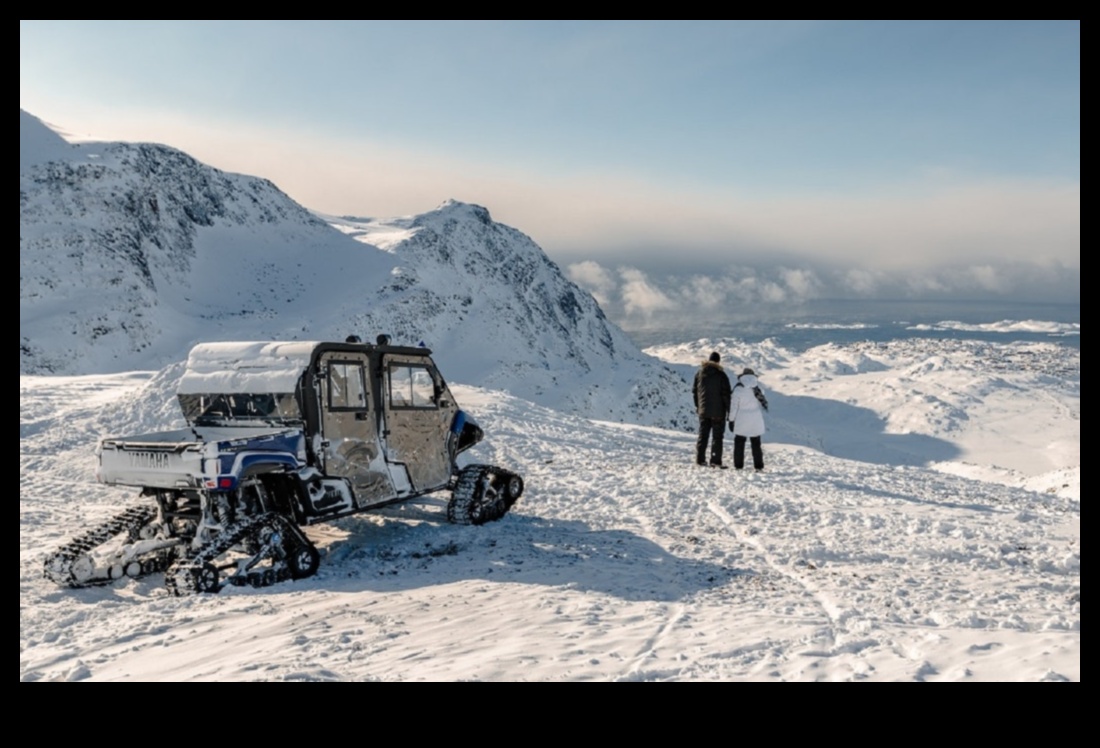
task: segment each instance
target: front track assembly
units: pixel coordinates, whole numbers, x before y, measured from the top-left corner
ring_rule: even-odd
[[[267,513],[229,525],[194,553],[173,564],[165,573],[165,584],[170,593],[177,596],[217,592],[226,585],[264,587],[291,579],[299,579],[313,575],[319,567],[320,557],[318,550],[297,526],[279,514]]]
[[[450,501],[447,506],[447,517],[450,522],[459,524],[478,525],[497,520],[504,516],[525,490],[523,479],[517,473],[492,465],[471,465],[462,469],[457,476]]]

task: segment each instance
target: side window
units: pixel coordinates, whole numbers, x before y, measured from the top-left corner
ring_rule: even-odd
[[[424,408],[435,408],[435,389],[432,377],[428,370],[423,368],[418,367],[411,369],[412,399],[412,403],[413,407]]]
[[[329,397],[328,402],[330,410],[365,410],[368,406],[363,365],[359,362],[344,362],[334,361],[329,364],[328,377]]]
[[[389,380],[390,406],[396,408],[420,408],[433,409],[438,408],[435,399],[435,384],[430,370],[423,366],[396,364],[391,364],[389,368]]]

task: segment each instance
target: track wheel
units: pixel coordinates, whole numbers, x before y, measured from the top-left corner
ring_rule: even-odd
[[[475,499],[470,508],[470,515],[473,524],[478,525],[497,520],[504,516],[508,508],[506,496],[499,486],[487,479],[478,490]]]
[[[464,496],[458,495],[452,498],[448,511],[449,518],[462,524],[480,525],[500,519],[510,508],[503,483],[487,470],[483,470],[478,476],[472,492]]]
[[[519,499],[523,492],[524,488],[524,482],[521,476],[514,474],[510,474],[505,478],[503,489],[505,497],[509,507]]]
[[[288,554],[287,561],[292,579],[300,579],[311,576],[317,572],[320,564],[320,555],[316,547],[310,543],[300,543]]]
[[[204,593],[217,593],[220,589],[220,575],[217,569],[211,563],[204,563],[201,568],[193,572],[193,577],[196,591]]]
[[[197,593],[217,593],[221,587],[219,571],[208,562],[199,567],[187,567],[170,569],[166,576],[166,584],[171,593],[177,596],[184,596]]]

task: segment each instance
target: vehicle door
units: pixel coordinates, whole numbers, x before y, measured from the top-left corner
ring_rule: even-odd
[[[429,357],[388,353],[383,359],[385,437],[387,460],[404,465],[413,488],[418,493],[444,487],[450,480],[452,469],[448,448],[448,433],[454,414],[454,405],[440,375]]]
[[[355,492],[357,505],[361,507],[394,497],[394,488],[381,450],[376,413],[372,413],[368,355],[362,353],[331,350],[320,357],[322,401],[321,413],[325,474],[348,479]]]

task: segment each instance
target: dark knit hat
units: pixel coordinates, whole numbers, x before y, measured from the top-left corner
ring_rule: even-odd
[[[709,357],[709,361],[716,363],[720,362],[720,357],[719,353],[715,351],[711,353]]]
[[[755,377],[755,373],[753,369],[749,368],[745,368],[739,376],[754,375]]]

